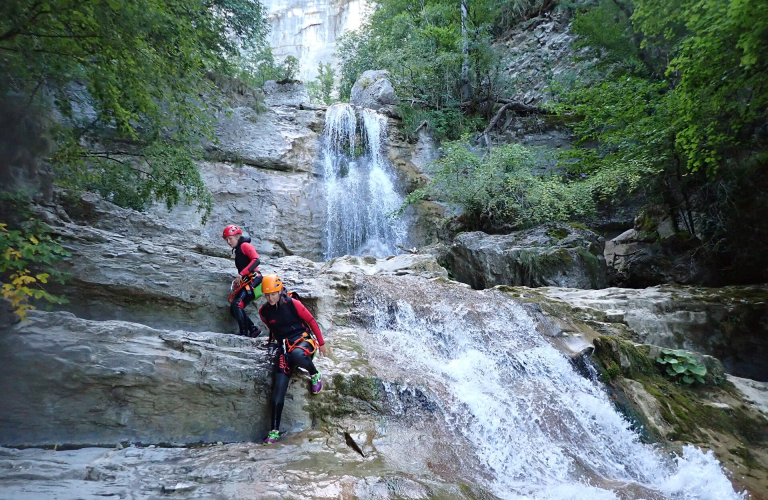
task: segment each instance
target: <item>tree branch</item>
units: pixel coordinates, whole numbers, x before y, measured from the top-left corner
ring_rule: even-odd
[[[501,117],[511,105],[510,103],[505,103],[499,110],[489,123],[489,124],[483,132],[483,135],[487,135],[494,128]]]

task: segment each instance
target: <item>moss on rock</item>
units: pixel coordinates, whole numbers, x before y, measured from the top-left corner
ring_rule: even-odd
[[[653,346],[639,345],[613,337],[605,336],[595,340],[593,359],[602,378],[613,391],[624,392],[628,385],[626,379],[637,381],[657,402],[661,418],[669,427],[665,429],[653,425],[651,417],[638,412],[644,426],[649,428],[649,435],[661,440],[710,446],[717,441],[740,443],[737,447],[717,450],[719,459],[734,461],[729,454],[740,458],[744,465],[755,470],[768,471],[768,464],[761,463],[750,450],[763,449],[768,445],[768,421],[749,408],[731,384],[689,386],[677,383],[664,376],[653,356]],[[622,413],[627,414],[626,409],[618,408]]]
[[[325,422],[359,412],[366,412],[377,411],[380,394],[380,381],[374,378],[357,375],[346,376],[341,374],[334,374],[331,383],[325,386],[324,390],[310,399],[307,407],[315,422]]]

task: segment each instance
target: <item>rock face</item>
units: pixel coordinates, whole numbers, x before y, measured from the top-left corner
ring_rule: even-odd
[[[520,307],[516,289],[476,290],[450,280],[429,254],[402,255],[386,259],[342,257],[321,265],[297,256],[264,260],[262,272],[279,272],[291,290],[299,291],[325,333],[331,356],[316,360],[327,385],[319,396],[308,396],[308,377],[298,372],[289,387],[280,443],[267,451],[256,443],[267,428],[271,356],[255,341],[221,333],[235,324],[226,317],[225,296],[234,265],[222,248],[179,237],[186,231],[153,216],[120,210],[100,200],[87,198],[39,208],[73,254],[67,265],[75,275],[63,290],[73,299],[63,312],[32,312],[30,322],[0,325],[0,445],[109,445],[112,449],[53,452],[0,449],[0,488],[14,496],[66,497],[68,491],[153,498],[166,493],[193,498],[281,498],[359,496],[365,498],[495,498],[508,492],[507,471],[495,469],[497,453],[510,453],[504,444],[557,447],[561,441],[574,442],[568,453],[601,455],[617,434],[623,446],[640,447],[603,393],[571,368],[590,354],[589,335],[577,335],[557,324],[545,329],[539,318],[549,314],[546,304]],[[196,448],[166,449],[144,447],[235,440],[243,443]],[[551,418],[568,422],[572,411],[590,428],[548,425]],[[533,433],[521,432],[533,407],[543,422]],[[633,497],[653,498],[648,485],[629,486]],[[88,319],[79,313],[91,293],[97,303]],[[181,326],[184,313],[192,316],[204,332]],[[506,393],[490,383],[489,373],[513,389]],[[534,468],[540,462],[512,449]],[[758,432],[748,412],[738,415]],[[549,344],[560,345],[573,361],[565,358]],[[569,238],[552,225],[553,239]],[[733,396],[726,404],[736,408],[742,401]],[[285,484],[285,470],[291,470],[291,483]],[[491,442],[486,435],[500,435],[504,438]]]
[[[668,283],[687,284],[713,284],[713,277],[710,269],[703,265],[697,255],[701,253],[701,242],[690,234],[677,229],[674,222],[658,207],[645,207],[640,210],[635,218],[633,228],[606,242],[605,256],[609,267],[609,277],[612,284],[624,287],[640,288]]]
[[[393,87],[388,78],[389,72],[385,70],[367,70],[357,80],[351,89],[350,104],[370,109],[377,110],[396,104],[398,101]]]
[[[480,232],[464,233],[457,236],[444,258],[444,262],[455,278],[477,289],[488,288],[497,285],[552,286],[582,288],[602,288],[607,286],[605,261],[603,255],[603,239],[588,230],[578,229],[562,223],[551,223],[506,235],[490,235]]]
[[[262,2],[271,26],[269,37],[269,43],[276,58],[282,59],[288,56],[295,56],[300,62],[299,77],[307,82],[317,76],[318,64],[335,61],[333,55],[336,49],[336,39],[345,32],[359,28],[370,5],[368,0],[343,0],[339,1],[317,0],[313,1],[301,0],[266,0]]]
[[[309,103],[310,99],[306,87],[299,81],[287,81],[279,83],[275,81],[267,81],[264,85],[263,90],[266,96],[265,101],[268,106],[295,106]]]
[[[516,26],[496,45],[502,54],[504,71],[510,86],[506,98],[529,105],[539,105],[548,100],[550,94],[548,90],[553,82],[573,74],[578,74],[579,69],[573,58],[579,55],[573,44],[576,37],[570,31],[570,21],[566,15],[554,12],[538,16]],[[508,111],[501,121],[497,130],[499,143],[507,143],[514,142],[551,149],[565,148],[569,147],[572,134],[568,128],[549,115],[535,114],[523,115]],[[545,154],[539,161],[546,164]]]
[[[157,330],[135,323],[116,321],[97,322],[80,319],[69,313],[34,312],[27,321],[0,335],[1,353],[0,379],[3,395],[0,410],[4,416],[0,436],[0,442],[11,445],[59,443],[113,444],[125,441],[151,443],[185,443],[253,439],[266,431],[265,399],[271,383],[267,353],[254,349],[259,341],[232,335]],[[296,391],[302,398],[307,391]]]
[[[617,329],[617,333],[631,333],[633,341],[674,349],[685,349],[716,357],[721,361],[728,373],[760,381],[768,381],[768,366],[765,362],[768,357],[768,286],[732,287],[713,289],[694,287],[659,286],[640,290],[612,288],[600,290],[562,290],[541,288],[537,291],[548,298],[568,303],[582,318],[606,323]]]
[[[264,102],[250,96],[230,92],[227,96],[232,108],[220,112],[216,127],[217,143],[207,146],[208,161],[199,163],[201,174],[213,196],[213,210],[205,225],[201,220],[201,215],[190,206],[178,206],[170,212],[162,205],[152,211],[170,223],[191,233],[201,233],[209,245],[219,245],[222,227],[234,223],[248,230],[260,255],[275,256],[298,255],[319,261],[323,253],[323,235],[326,211],[321,171],[317,163],[323,120],[322,111],[301,109],[308,99],[305,87],[297,82],[278,83],[266,82]]]

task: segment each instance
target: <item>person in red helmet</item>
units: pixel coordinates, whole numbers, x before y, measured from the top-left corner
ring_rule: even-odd
[[[279,429],[285,397],[292,372],[299,367],[307,370],[311,377],[311,392],[314,396],[321,391],[323,386],[320,374],[313,362],[314,355],[319,352],[323,355],[327,354],[323,336],[313,316],[300,301],[288,295],[279,276],[275,274],[267,274],[263,279],[262,286],[267,303],[260,308],[259,313],[262,320],[270,332],[270,340],[276,340],[279,346],[274,365],[274,377],[272,397],[272,429],[264,441],[265,445],[276,443],[280,436]],[[310,329],[315,337],[308,333]]]
[[[258,253],[250,242],[250,237],[243,235],[241,229],[235,225],[229,225],[224,228],[223,237],[231,248],[234,254],[238,275],[233,283],[234,292],[230,297],[230,313],[237,320],[240,335],[254,338],[261,334],[260,330],[246,314],[244,310],[249,303],[262,295],[261,288],[262,276],[258,268],[260,261]]]

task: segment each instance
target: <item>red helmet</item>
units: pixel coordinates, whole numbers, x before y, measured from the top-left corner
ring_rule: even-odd
[[[230,236],[237,235],[239,234],[242,235],[242,230],[236,225],[228,225],[224,228],[223,233],[223,238],[225,239]]]

